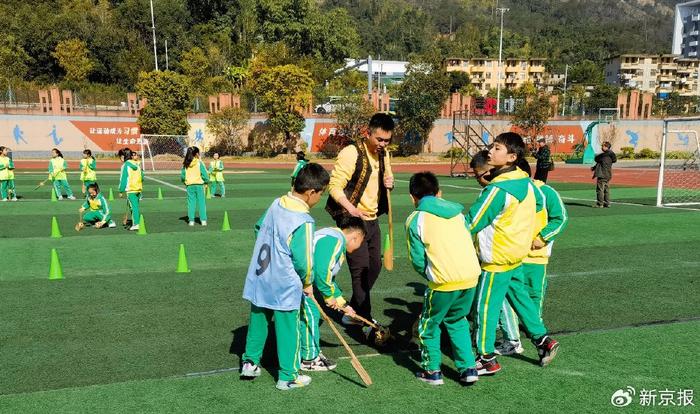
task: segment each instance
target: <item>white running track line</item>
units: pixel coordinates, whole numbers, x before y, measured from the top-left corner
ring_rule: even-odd
[[[159,183],[181,191],[186,192],[187,190],[183,187],[172,184],[156,178],[146,175],[145,178]]]

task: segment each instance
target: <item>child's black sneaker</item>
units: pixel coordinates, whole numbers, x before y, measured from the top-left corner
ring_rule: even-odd
[[[540,366],[544,367],[548,365],[552,361],[556,355],[559,347],[559,343],[555,340],[546,335],[539,339],[534,341],[537,348],[540,361]]]
[[[464,384],[465,385],[472,385],[479,380],[478,379],[479,374],[476,368],[468,368],[460,374],[460,383]]]
[[[495,354],[491,354],[493,355],[479,356],[476,361],[476,368],[478,372],[478,375],[483,376],[493,375],[500,371],[501,367],[496,358]]]
[[[443,385],[444,383],[441,371],[427,371],[423,370],[423,371],[416,372],[416,378],[431,385]]]

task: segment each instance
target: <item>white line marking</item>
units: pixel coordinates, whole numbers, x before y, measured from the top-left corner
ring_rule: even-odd
[[[150,176],[146,175],[145,178],[149,179],[162,184],[181,191],[185,192],[188,191],[184,188],[180,186],[177,186],[173,184],[160,180]]]

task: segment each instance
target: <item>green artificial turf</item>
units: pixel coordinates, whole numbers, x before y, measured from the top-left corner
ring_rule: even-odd
[[[0,204],[0,358],[0,412],[74,411],[228,411],[275,412],[281,402],[288,412],[315,410],[344,411],[353,406],[383,412],[443,406],[445,410],[473,407],[501,411],[599,411],[608,409],[611,392],[625,386],[681,387],[698,383],[697,363],[686,346],[696,335],[698,322],[641,328],[629,326],[698,319],[700,259],[698,253],[700,211],[660,209],[646,205],[615,204],[609,209],[590,209],[595,192],[593,185],[552,183],[563,195],[571,222],[554,247],[544,318],[552,332],[559,333],[565,351],[544,371],[527,361],[505,359],[503,375],[482,381],[473,389],[464,389],[452,383],[436,390],[412,380],[408,332],[420,309],[424,283],[407,262],[403,221],[412,209],[407,192],[408,175],[401,173],[393,199],[396,243],[394,272],[383,272],[372,293],[375,318],[389,325],[398,339],[381,357],[362,359],[377,383],[368,391],[359,386],[347,360],[340,363],[338,374],[317,374],[318,382],[307,390],[287,394],[277,393],[268,374],[253,383],[240,383],[232,373],[184,380],[185,374],[237,367],[244,343],[249,304],[240,297],[253,243],[252,225],[273,199],[289,190],[289,175],[285,170],[255,174],[227,174],[227,198],[208,200],[209,227],[186,227],[186,203],[177,176],[160,175],[146,181],[142,208],[149,234],[141,237],[122,228],[74,232],[79,201],[51,202],[47,189],[31,190],[44,175],[18,174],[17,187],[24,201]],[[470,206],[480,190],[472,180],[441,178],[445,198]],[[651,188],[613,188],[613,200],[628,203],[654,195]],[[50,250],[57,249],[66,279],[48,281]],[[325,354],[336,359],[345,353],[325,326],[322,341]],[[179,244],[185,244],[191,273],[176,274]],[[350,343],[358,355],[374,354],[378,350],[359,344],[357,332],[349,331]],[[117,175],[102,174],[99,181],[104,191],[117,188]],[[332,224],[321,204],[312,211],[319,227]],[[111,204],[115,221],[120,222],[127,203],[117,198]],[[50,239],[51,217],[57,217],[63,238]],[[349,276],[345,268],[337,278],[350,296]],[[232,232],[220,232],[224,211],[228,211]],[[274,354],[266,350],[265,366],[274,367]],[[678,360],[694,369],[672,369]],[[75,192],[80,192],[75,175],[70,177]],[[166,199],[156,200],[159,186]]]

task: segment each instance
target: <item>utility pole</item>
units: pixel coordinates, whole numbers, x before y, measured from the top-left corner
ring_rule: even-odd
[[[500,26],[499,54],[498,67],[497,92],[497,104],[496,113],[498,114],[500,111],[500,94],[501,90],[502,70],[502,55],[503,33],[503,27],[504,13],[510,9],[507,8],[496,8],[501,13]]]
[[[157,51],[156,44],[156,33],[155,29],[153,5],[153,0],[150,0],[150,4],[151,16],[152,24],[153,42],[154,54],[155,70],[158,71]]]
[[[567,80],[568,78],[568,63],[565,67],[565,68],[564,89],[563,94],[562,111],[561,116],[564,116],[566,103]]]

